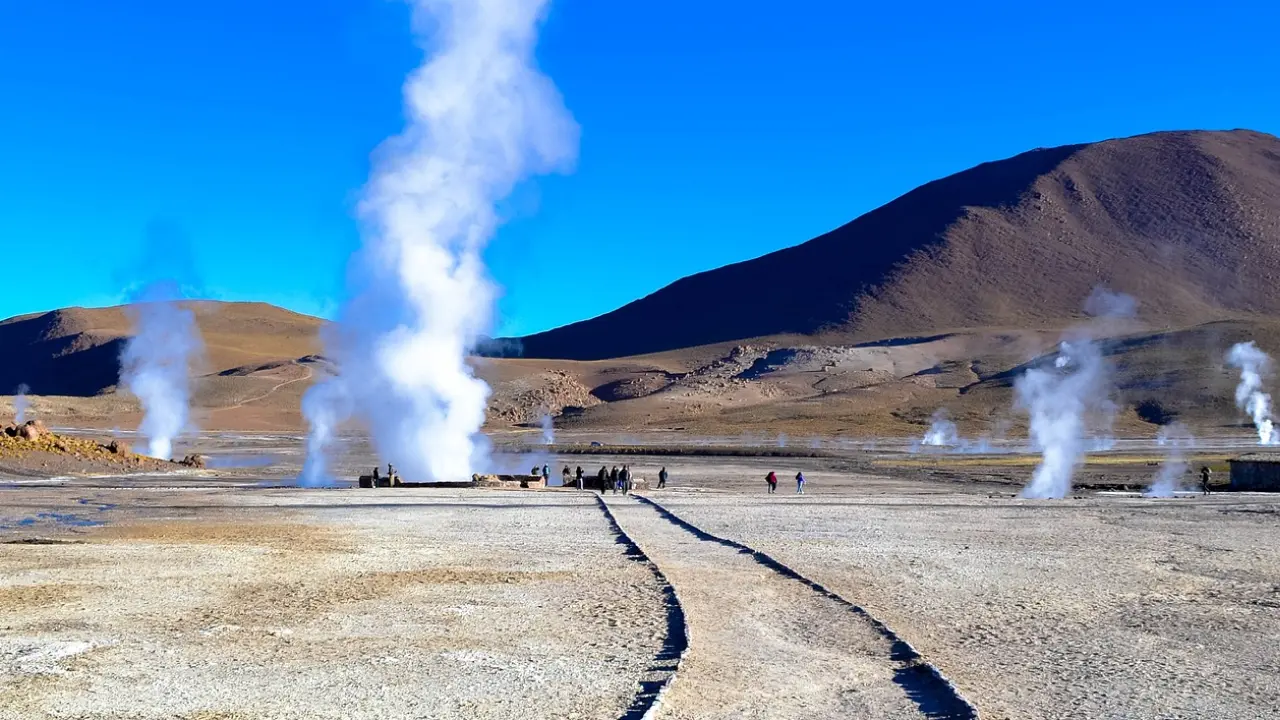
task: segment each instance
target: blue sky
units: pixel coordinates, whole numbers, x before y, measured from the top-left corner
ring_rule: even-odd
[[[781,3],[750,0],[553,0],[538,55],[583,129],[579,160],[573,174],[538,179],[521,187],[502,209],[510,219],[486,254],[503,291],[498,332],[526,333],[600,314],[686,275],[805,241],[934,178],[1027,149],[1165,129],[1246,127],[1280,133],[1279,60],[1274,34],[1280,15],[1274,3],[873,3],[815,0]],[[7,292],[0,294],[0,316],[78,305],[116,303],[149,274],[178,275],[205,297],[275,302],[305,312],[329,314],[342,299],[346,259],[358,241],[351,212],[375,145],[401,127],[399,86],[419,58],[408,32],[408,7],[394,0],[225,0],[218,2],[48,0],[0,3],[0,239],[8,248]],[[778,293],[795,283],[778,277]]]

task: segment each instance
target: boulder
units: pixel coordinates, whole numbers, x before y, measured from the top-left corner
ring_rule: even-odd
[[[205,456],[197,454],[192,454],[183,458],[179,463],[180,465],[192,468],[203,469],[207,467],[207,459]]]
[[[119,440],[113,440],[104,447],[113,454],[118,455],[127,455],[131,453],[131,449],[128,444]]]
[[[25,423],[18,427],[17,435],[25,440],[37,440],[49,433],[42,422],[38,420],[33,420]]]

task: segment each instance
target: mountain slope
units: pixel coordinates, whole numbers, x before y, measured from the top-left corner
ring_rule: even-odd
[[[766,256],[684,278],[651,295],[599,317],[521,339],[525,357],[587,359],[627,356],[770,335],[827,333],[848,340],[887,338],[954,328],[1052,326],[1079,315],[1083,299],[1099,283],[1136,296],[1145,321],[1182,325],[1243,315],[1280,313],[1280,296],[1270,292],[1280,266],[1280,139],[1251,130],[1170,132],[1027,152],[931,182],[825,235]]]
[[[0,320],[0,348],[4,349],[5,360],[0,364],[0,393],[8,393],[24,383],[35,395],[90,396],[111,390],[118,381],[120,353],[130,333],[130,321],[125,306],[94,309],[72,308]],[[317,352],[319,330],[324,321],[263,303],[229,303],[204,301],[185,303],[194,312],[203,337],[205,350],[200,371],[214,373],[250,365],[266,365],[274,361],[288,361]]]

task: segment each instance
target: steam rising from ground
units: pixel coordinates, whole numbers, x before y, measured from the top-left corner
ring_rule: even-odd
[[[30,388],[25,383],[18,386],[13,402],[16,423],[21,424],[25,422],[30,403],[27,397]]]
[[[1086,435],[1086,418],[1090,409],[1106,398],[1109,382],[1108,368],[1096,345],[1088,338],[1062,342],[1052,367],[1032,368],[1015,382],[1016,402],[1030,414],[1030,436],[1042,453],[1042,459],[1021,496],[1031,498],[1062,498],[1069,493],[1074,472],[1083,461],[1087,450]]]
[[[1280,439],[1275,431],[1271,407],[1271,398],[1269,394],[1262,392],[1262,375],[1270,366],[1270,357],[1251,341],[1234,344],[1228,353],[1227,360],[1228,364],[1240,370],[1240,381],[1235,390],[1235,401],[1237,406],[1249,414],[1257,430],[1260,445],[1274,445],[1280,443]]]
[[[1042,458],[1022,496],[1030,498],[1063,498],[1070,492],[1075,470],[1083,463],[1089,444],[1087,439],[1089,417],[1102,418],[1104,437],[1108,437],[1115,412],[1115,405],[1111,398],[1111,374],[1109,365],[1091,336],[1081,331],[1062,343],[1051,367],[1033,367],[1015,381],[1015,395],[1018,406],[1030,414],[1030,437],[1042,453]],[[1133,298],[1096,287],[1085,302],[1086,313],[1106,319],[1132,317],[1137,307]]]
[[[177,305],[177,289],[171,284],[156,284],[146,290],[140,303],[130,306],[133,334],[123,350],[121,360],[121,380],[140,401],[145,415],[138,430],[147,440],[146,455],[163,459],[171,459],[173,440],[189,425],[190,375],[192,362],[202,349],[202,340],[192,312]]]
[[[431,57],[410,75],[403,90],[409,126],[383,149],[362,198],[363,243],[351,266],[351,298],[340,312],[337,332],[326,339],[327,350],[338,366],[337,391],[313,388],[303,409],[311,425],[312,448],[322,449],[335,424],[351,413],[367,423],[378,451],[413,481],[458,480],[489,466],[488,443],[480,434],[489,390],[466,360],[488,329],[494,295],[480,253],[500,222],[494,205],[530,174],[553,170],[573,160],[578,132],[552,82],[535,69],[533,51],[546,0],[414,0],[413,13],[420,44],[431,48]]]
[[[1146,494],[1150,497],[1173,497],[1177,491],[1182,489],[1182,482],[1188,467],[1187,453],[1194,447],[1194,438],[1186,427],[1179,422],[1161,428],[1157,438],[1157,444],[1165,450],[1166,456],[1160,470]]]
[[[333,484],[333,478],[330,469],[332,450],[338,428],[344,418],[350,415],[350,403],[344,392],[344,386],[338,382],[329,381],[316,385],[304,395],[302,402],[302,412],[309,422],[311,428],[306,441],[306,456],[300,478],[300,484],[307,487],[321,487]]]
[[[960,445],[960,439],[957,427],[945,409],[939,409],[933,413],[930,426],[921,441],[921,445],[933,447],[955,447]]]
[[[549,413],[543,412],[539,418],[539,424],[541,431],[542,444],[547,445],[553,445],[555,441],[554,424],[553,419]]]

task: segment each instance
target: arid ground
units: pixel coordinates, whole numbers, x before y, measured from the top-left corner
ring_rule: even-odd
[[[711,718],[1073,718],[1268,717],[1280,702],[1280,497],[1226,492],[1155,500],[1119,491],[1080,488],[1070,500],[1028,501],[1013,497],[1032,465],[1026,456],[926,456],[867,449],[828,450],[817,457],[566,455],[549,459],[553,467],[629,463],[650,482],[663,465],[672,473],[670,487],[633,497],[557,488],[523,492],[458,489],[301,489],[282,485],[297,469],[298,439],[284,436],[206,435],[196,442],[222,469],[135,476],[7,477],[0,490],[0,718],[188,719],[343,718]],[[1120,487],[1151,475],[1146,449],[1097,456],[1081,479],[1091,485]],[[357,440],[341,472],[351,474],[375,461]],[[766,495],[762,476],[772,468],[783,480],[777,495]],[[809,480],[801,497],[790,480],[799,469]],[[1213,465],[1226,451],[1197,459]]]

